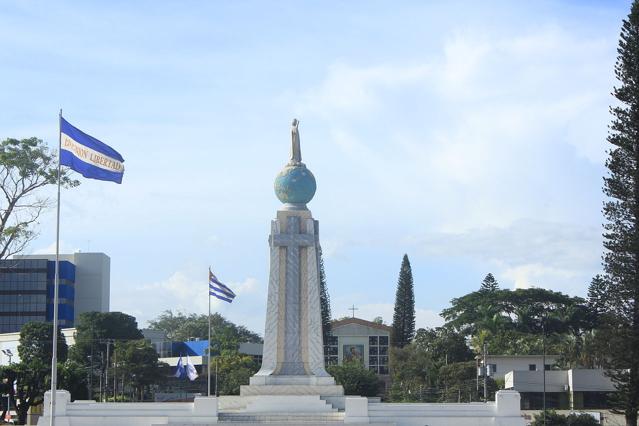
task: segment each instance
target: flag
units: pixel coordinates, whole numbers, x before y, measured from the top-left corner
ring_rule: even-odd
[[[180,356],[177,365],[176,371],[174,376],[177,378],[181,378],[185,377],[186,372],[185,368],[183,364],[181,354]]]
[[[229,288],[218,280],[216,276],[209,270],[209,294],[221,300],[231,303],[236,296],[234,292]]]
[[[104,143],[69,124],[64,118],[60,117],[61,146],[60,155],[60,164],[67,166],[85,177],[95,179],[121,183],[124,171],[123,161],[125,161],[119,153]]]
[[[191,362],[188,354],[187,353],[186,373],[186,374],[190,381],[194,381],[198,376],[197,372],[194,365]]]

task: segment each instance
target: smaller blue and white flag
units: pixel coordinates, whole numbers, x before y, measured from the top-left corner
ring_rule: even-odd
[[[234,292],[228,287],[219,281],[209,268],[209,294],[221,300],[231,303],[236,296]]]
[[[174,375],[177,378],[184,378],[186,375],[186,370],[183,364],[182,358],[180,354],[180,356],[177,365],[176,371]]]
[[[187,353],[186,371],[186,375],[190,381],[194,381],[198,376],[195,366],[191,363],[190,359],[188,354]]]
[[[85,177],[95,179],[107,181],[112,181],[120,184],[124,173],[123,158],[117,151],[95,138],[85,133],[68,123],[64,118],[60,117],[60,135],[61,139],[60,164],[67,166]]]

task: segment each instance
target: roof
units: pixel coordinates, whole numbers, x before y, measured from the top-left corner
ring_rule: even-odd
[[[350,324],[356,324],[391,332],[392,327],[374,322],[365,320],[358,318],[353,317],[351,318],[347,318],[339,320],[333,320],[331,323],[331,327],[334,328],[339,327]]]

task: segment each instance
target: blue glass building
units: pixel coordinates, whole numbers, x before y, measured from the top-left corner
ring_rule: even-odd
[[[53,305],[55,266],[55,262],[45,259],[7,259],[0,261],[0,333],[20,332],[21,326],[29,322],[51,322],[53,318]],[[74,311],[75,293],[75,265],[67,261],[61,261],[59,277],[59,323],[62,328],[73,327],[75,315]]]

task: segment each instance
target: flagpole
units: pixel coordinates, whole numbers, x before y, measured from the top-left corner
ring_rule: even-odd
[[[207,278],[208,310],[208,348],[207,371],[207,396],[210,397],[211,391],[211,373],[210,369],[211,365],[210,360],[211,362],[211,346],[212,348],[211,341],[211,304],[209,284],[210,280],[210,266],[209,269],[209,275]]]
[[[60,197],[61,175],[61,164],[60,160],[61,150],[61,129],[62,109],[60,109],[59,116],[59,141],[58,154],[57,209],[56,232],[56,247],[55,266],[54,289],[53,312],[52,352],[51,379],[51,393],[50,422],[50,426],[55,426],[55,412],[57,381],[57,348],[58,326],[59,272],[59,245],[60,223]]]

